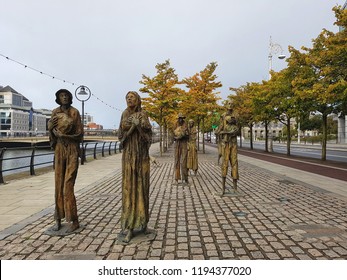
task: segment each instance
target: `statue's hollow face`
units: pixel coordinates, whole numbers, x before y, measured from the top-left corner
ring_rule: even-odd
[[[189,124],[190,127],[193,127],[194,125],[194,120],[189,120],[188,124]]]
[[[178,118],[178,122],[181,126],[184,122],[184,118],[180,118],[182,117]]]
[[[132,93],[128,93],[126,97],[127,106],[130,107],[135,107],[137,104],[137,97],[136,95]]]
[[[66,105],[70,104],[70,97],[68,93],[66,92],[61,92],[58,97],[59,97],[59,102],[60,100],[61,105]]]
[[[226,120],[227,124],[232,125],[236,125],[236,119],[235,118],[230,116],[226,116]]]
[[[226,108],[230,110],[233,109],[233,105],[231,100],[228,100],[226,103]]]

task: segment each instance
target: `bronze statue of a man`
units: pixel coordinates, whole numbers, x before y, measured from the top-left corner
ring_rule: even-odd
[[[141,103],[141,99],[138,93],[134,91],[129,91],[126,96],[127,107],[122,114],[118,133],[118,137],[123,146],[122,163],[122,205],[121,226],[122,230],[118,236],[119,241],[127,243],[132,239],[135,232],[142,233],[146,233],[147,228],[147,224],[149,220],[149,198],[150,176],[150,164],[149,149],[151,144],[152,132],[152,127],[147,116],[146,112],[142,110]]]
[[[53,110],[51,117],[48,123],[48,127],[51,145],[54,150],[55,187],[55,211],[54,216],[56,223],[52,230],[59,231],[62,225],[61,222],[63,218],[69,223],[66,233],[72,232],[79,228],[79,224],[77,212],[76,199],[74,193],[74,187],[79,165],[80,145],[83,135],[83,127],[79,111],[71,105],[73,98],[71,92],[65,89],[61,89],[56,92],[56,101],[60,106]]]
[[[188,138],[189,136],[188,143],[188,148],[187,165],[188,171],[193,170],[195,175],[197,174],[198,166],[198,158],[196,142],[197,136],[197,131],[195,125],[194,119],[190,119],[188,122]]]
[[[188,129],[186,124],[185,121],[185,116],[184,116],[180,113],[179,113],[177,122],[174,130],[175,150],[175,180],[177,184],[180,179],[186,183],[188,183],[188,178],[187,157],[187,145],[189,137]]]
[[[227,100],[226,106],[227,112],[223,114],[221,119],[222,121],[218,130],[218,134],[223,156],[221,169],[222,173],[222,183],[223,195],[225,192],[226,186],[225,186],[228,169],[229,161],[231,165],[231,176],[233,180],[233,188],[234,192],[237,191],[237,182],[239,178],[238,169],[237,141],[237,137],[239,130],[237,122],[237,114],[234,112],[233,107],[231,100]]]
[[[218,154],[218,158],[217,162],[219,166],[220,163],[220,160],[223,156],[224,145],[222,139],[222,137],[220,133],[221,130],[223,125],[223,115],[221,115],[219,121],[220,123],[218,127],[215,132],[216,139],[217,139]]]

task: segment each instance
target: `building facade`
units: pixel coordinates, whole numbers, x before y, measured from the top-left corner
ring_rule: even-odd
[[[34,136],[39,134],[46,135],[47,125],[47,117],[39,111],[33,109],[32,102],[24,96],[9,86],[4,87],[0,87],[0,137],[9,136]]]
[[[94,122],[93,117],[93,116],[88,113],[84,113],[83,124],[85,128],[89,123],[93,123]]]

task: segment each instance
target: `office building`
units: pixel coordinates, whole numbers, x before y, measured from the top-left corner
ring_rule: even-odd
[[[33,105],[31,101],[26,98],[26,97],[9,86],[4,87],[0,86],[0,133],[1,137],[12,136],[29,136],[42,135],[46,134],[46,126],[47,120],[46,116],[39,111],[33,109]]]

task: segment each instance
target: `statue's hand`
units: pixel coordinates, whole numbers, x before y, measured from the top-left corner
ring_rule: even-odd
[[[57,137],[61,137],[64,135],[56,128],[55,127],[52,131],[55,136]]]
[[[132,120],[132,124],[136,125],[135,126],[139,125],[140,121],[138,118],[133,118]]]
[[[50,130],[54,128],[58,125],[58,120],[57,116],[52,117],[49,121],[48,124],[49,131]]]

